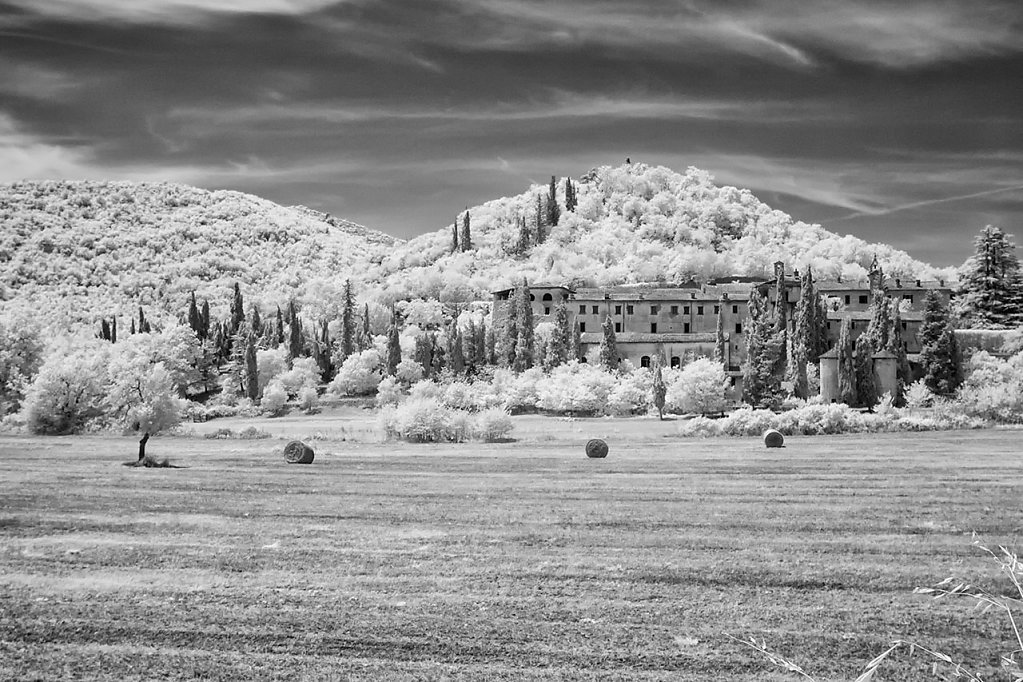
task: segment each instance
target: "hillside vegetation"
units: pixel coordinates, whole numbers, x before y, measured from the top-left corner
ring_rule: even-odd
[[[0,186],[0,297],[5,307],[40,311],[45,322],[62,327],[95,323],[100,316],[128,314],[141,304],[153,314],[182,315],[190,291],[210,300],[215,315],[225,315],[233,282],[241,283],[248,301],[267,308],[293,300],[314,317],[331,316],[345,278],[353,278],[359,298],[385,304],[412,297],[457,301],[485,299],[490,291],[521,281],[597,285],[643,282],[676,282],[732,275],[769,275],[776,259],[800,269],[812,266],[819,279],[861,280],[876,253],[888,274],[898,277],[955,277],[951,269],[939,271],[891,247],[832,233],[770,208],[747,190],[715,185],[710,174],[691,167],[681,174],[664,167],[633,164],[596,168],[574,182],[577,205],[569,211],[563,177],[555,183],[561,219],[536,231],[538,204],[543,214],[549,187],[535,184],[524,193],[469,208],[471,249],[453,251],[451,224],[406,242],[302,207],[284,207],[251,195],[162,183],[28,182]],[[466,212],[451,216],[462,232]]]
[[[382,298],[429,297],[454,300],[513,284],[523,276],[534,282],[604,285],[643,282],[676,282],[733,275],[769,276],[776,260],[801,270],[810,265],[820,279],[864,280],[875,253],[891,277],[954,278],[954,269],[938,270],[890,246],[832,233],[817,225],[803,223],[763,203],[748,190],[715,185],[711,175],[692,166],[683,173],[643,164],[597,167],[574,183],[578,204],[574,211],[565,210],[565,179],[556,180],[561,216],[556,226],[545,226],[546,240],[535,244],[537,198],[547,196],[549,187],[537,184],[522,194],[469,208],[472,249],[452,253],[452,225],[399,244],[371,275]],[[521,249],[520,220],[524,218],[535,242]],[[462,229],[464,212],[457,215],[457,228]]]
[[[286,300],[326,286],[338,274],[347,275],[359,264],[377,259],[396,242],[390,236],[301,207],[287,208],[258,197],[231,191],[210,191],[168,183],[25,182],[0,186],[0,295],[12,307],[27,307],[40,311],[49,322],[70,326],[115,313],[127,314],[140,304],[158,311],[183,311],[191,291],[215,304],[228,302],[234,281],[239,281],[256,299]]]

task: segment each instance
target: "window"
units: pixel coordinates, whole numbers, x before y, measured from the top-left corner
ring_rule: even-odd
[[[740,323],[736,323],[735,326],[735,333],[740,334],[742,333],[742,324]]]
[[[730,386],[734,388],[737,384],[737,377],[732,376],[734,377],[730,377]]]
[[[651,333],[657,333],[657,323],[651,323],[650,328]]]
[[[579,325],[580,332],[582,333],[586,332],[586,323],[584,322],[580,322]]]
[[[677,315],[679,311],[679,307],[676,305],[672,305],[670,309],[670,314],[673,315]]]
[[[690,323],[686,322],[683,326],[683,333],[690,333]]]
[[[535,301],[535,295],[531,294],[530,295],[530,301]]]
[[[599,314],[598,313],[598,307],[597,305],[593,305],[592,307],[591,305],[591,313],[595,315]]]
[[[579,314],[586,314],[586,306],[584,305],[580,305],[579,308]]]
[[[683,312],[685,315],[689,315],[691,311],[691,310],[690,306],[684,306],[683,311]]]
[[[732,313],[734,314],[738,314],[738,305],[733,305],[732,308]]]
[[[827,328],[829,331],[832,327],[832,324],[829,320],[829,322],[827,322]]]
[[[621,324],[620,322],[616,322],[614,326],[615,328],[615,332],[620,334],[621,330]]]
[[[903,298],[903,300],[907,301],[911,304],[913,303],[914,299],[913,295],[911,294],[904,294],[902,298]]]
[[[550,315],[551,308],[547,306],[545,306],[544,309],[544,315]]]
[[[670,367],[672,368],[676,368],[680,367],[680,357],[676,356],[672,356],[670,360]]]
[[[859,295],[858,300],[859,304],[867,304],[868,302],[868,295]]]
[[[715,315],[719,314],[720,310],[720,306],[719,305],[715,305],[714,308],[714,313]]]
[[[651,314],[654,315],[658,314],[659,310],[659,306],[657,305],[652,305],[650,309]]]
[[[622,306],[620,305],[616,305],[615,308],[615,314],[617,315],[621,315],[622,311]]]
[[[701,317],[704,313],[704,306],[700,305],[701,306],[697,306],[697,315],[701,315]]]
[[[903,330],[907,330],[908,327],[907,322],[904,321],[900,323]]]
[[[632,314],[634,313],[634,306],[630,304],[626,307],[627,314],[631,315]]]
[[[642,356],[641,359],[641,367],[646,368],[650,367],[651,361],[651,360],[650,356]]]
[[[844,301],[846,305],[847,305],[851,303],[851,296],[847,294],[846,296],[845,294]]]
[[[551,302],[553,299],[552,295],[549,293],[543,294],[542,301],[547,302]]]

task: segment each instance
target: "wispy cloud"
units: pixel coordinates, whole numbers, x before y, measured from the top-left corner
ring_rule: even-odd
[[[202,21],[212,13],[300,15],[338,4],[338,0],[108,0],[7,0],[12,4],[36,15],[57,19],[96,22],[112,20],[139,24],[162,23],[187,25]]]

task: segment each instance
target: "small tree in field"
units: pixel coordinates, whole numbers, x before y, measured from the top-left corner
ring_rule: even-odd
[[[725,392],[728,379],[722,365],[709,358],[700,358],[686,365],[682,370],[678,380],[668,389],[668,402],[686,412],[706,414],[723,412],[726,406]]]
[[[151,436],[180,424],[185,401],[178,399],[171,376],[161,362],[153,365],[133,359],[128,359],[122,362],[115,362],[111,368],[112,386],[107,398],[109,414],[119,421],[127,431],[140,435],[138,455],[138,461],[144,461],[146,445]]]

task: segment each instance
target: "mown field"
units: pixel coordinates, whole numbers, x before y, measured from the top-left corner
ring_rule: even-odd
[[[355,424],[334,428],[324,419],[304,433],[319,433],[313,466],[286,465],[280,453],[286,440],[207,440],[199,436],[153,438],[149,450],[187,468],[138,470],[120,466],[136,448],[129,438],[0,436],[0,678],[21,680],[286,679],[487,680],[795,680],[725,634],[759,637],[822,680],[850,679],[893,638],[913,639],[944,651],[997,681],[998,654],[1012,649],[1010,627],[1001,615],[973,612],[971,603],[928,599],[911,591],[954,574],[994,587],[1007,586],[971,541],[1023,547],[1023,431],[1004,431],[788,439],[786,449],[768,450],[757,440],[688,441],[664,436],[674,427],[649,420],[562,420],[520,417],[514,443],[441,446],[342,441],[360,432]],[[934,680],[929,659],[901,654],[881,670],[883,680]],[[586,460],[581,448],[589,435],[608,436],[612,454],[605,460]],[[301,418],[267,428],[303,430]]]

